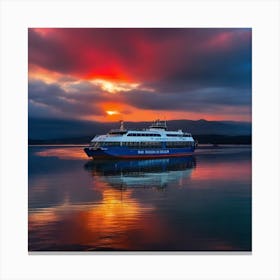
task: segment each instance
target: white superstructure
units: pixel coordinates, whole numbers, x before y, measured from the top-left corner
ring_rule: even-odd
[[[189,144],[194,143],[194,139],[190,133],[183,132],[182,130],[172,131],[168,131],[167,128],[166,122],[162,122],[157,119],[148,129],[142,130],[127,130],[124,128],[124,124],[121,120],[121,125],[119,129],[114,129],[105,135],[98,135],[94,137],[91,141],[92,146],[103,144],[108,145],[112,144],[112,146],[117,145],[122,146],[123,143],[150,143],[146,146],[155,146],[158,144],[159,147],[161,142],[166,142],[168,147],[170,141],[170,146],[184,146],[184,144],[189,143]]]

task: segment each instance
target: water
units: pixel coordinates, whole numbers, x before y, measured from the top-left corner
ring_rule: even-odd
[[[29,251],[179,251],[251,251],[251,147],[236,147],[208,148],[197,150],[194,157],[171,159],[111,161],[93,161],[88,159],[83,152],[82,147],[74,146],[38,147],[29,147],[29,188],[28,192],[29,214],[29,228],[28,241]]]

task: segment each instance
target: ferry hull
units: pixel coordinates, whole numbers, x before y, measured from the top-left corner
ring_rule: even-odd
[[[181,148],[159,149],[137,149],[119,148],[114,148],[105,149],[101,149],[93,150],[95,149],[85,148],[84,150],[88,157],[92,157],[94,159],[101,159],[116,158],[129,159],[133,158],[137,159],[146,158],[157,158],[178,157],[182,157],[187,156],[193,154],[194,150],[194,148]]]

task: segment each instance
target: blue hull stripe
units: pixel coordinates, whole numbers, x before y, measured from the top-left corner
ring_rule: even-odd
[[[88,157],[99,158],[151,158],[174,157],[178,156],[179,157],[192,154],[194,152],[194,148],[193,147],[189,148],[184,148],[152,149],[154,148],[148,149],[132,149],[121,147],[112,147],[112,148],[93,150],[86,148],[84,150]]]

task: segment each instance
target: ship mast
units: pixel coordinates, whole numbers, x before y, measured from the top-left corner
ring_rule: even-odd
[[[125,130],[124,125],[124,121],[122,120],[120,120],[120,129],[121,131]]]

